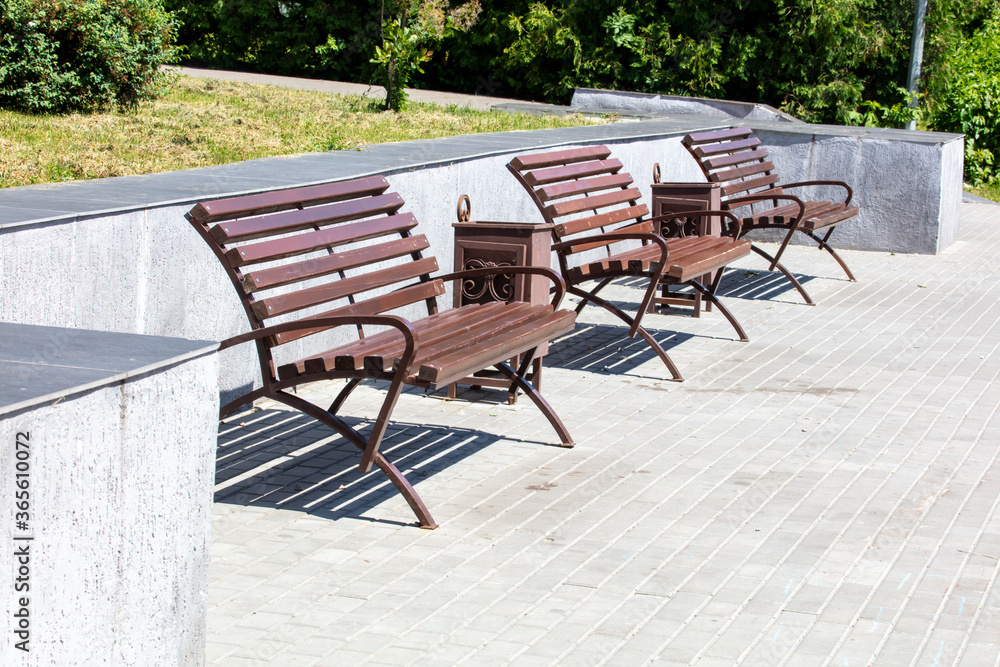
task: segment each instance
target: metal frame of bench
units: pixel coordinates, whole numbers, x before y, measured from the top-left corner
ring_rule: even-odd
[[[652,304],[662,300],[656,296],[657,289],[672,285],[688,284],[718,308],[734,328],[742,342],[748,340],[746,333],[732,314],[714,294],[723,269],[732,261],[750,253],[750,242],[738,240],[740,223],[731,213],[719,211],[690,211],[649,218],[647,206],[639,202],[640,194],[629,174],[621,171],[623,166],[605,145],[553,151],[516,157],[506,166],[531,197],[546,221],[553,224],[554,246],[568,292],[581,298],[577,313],[589,302],[603,307],[629,326],[629,338],[639,334],[667,367],[675,382],[683,379],[677,367],[655,339],[641,325],[641,320]],[[661,222],[680,217],[696,218],[702,216],[721,216],[737,226],[731,236],[691,236],[665,239],[656,233]],[[649,282],[637,313],[632,318],[616,305],[598,296],[599,292],[614,280],[623,277],[644,277]],[[587,251],[604,251],[601,259],[582,259],[574,256]],[[698,281],[700,276],[717,271],[715,280],[710,287]],[[639,242],[639,246],[621,250],[623,241]],[[596,280],[597,285],[587,291],[578,285]]]
[[[422,528],[437,527],[428,509],[401,472],[378,449],[404,384],[430,389],[446,388],[454,380],[492,366],[511,381],[511,391],[522,390],[548,419],[564,447],[574,445],[571,436],[555,412],[526,378],[537,347],[574,328],[576,313],[557,309],[566,288],[558,274],[546,267],[506,267],[475,269],[431,277],[438,267],[436,259],[422,254],[429,246],[426,236],[411,233],[418,223],[411,213],[399,213],[405,203],[382,176],[202,202],[185,215],[213,250],[237,292],[252,330],[222,342],[220,350],[253,341],[260,364],[262,386],[221,407],[222,417],[259,398],[271,398],[323,422],[362,451],[360,470],[368,473],[373,463],[389,478],[410,505]],[[551,304],[533,305],[519,302],[473,305],[439,311],[436,299],[446,293],[445,282],[500,272],[545,275],[555,284]],[[370,433],[365,436],[336,415],[352,391],[365,379],[388,381],[389,389]],[[284,344],[344,326],[357,330],[357,339],[279,366],[273,351]],[[346,378],[347,384],[327,410],[285,390],[308,382]],[[428,316],[412,321],[388,312],[419,304],[425,302]],[[507,360],[520,355],[520,368],[511,368]],[[384,330],[369,335],[364,328],[374,326]]]
[[[767,150],[749,126],[735,126],[727,129],[688,134],[681,142],[698,163],[709,182],[722,184],[723,208],[730,211],[751,205],[750,215],[740,215],[742,223],[741,236],[756,229],[774,228],[786,229],[787,233],[774,257],[754,245],[752,250],[770,262],[770,270],[779,269],[811,306],[814,302],[797,279],[778,262],[795,232],[800,232],[808,236],[835,259],[851,281],[857,281],[849,268],[828,242],[836,226],[857,216],[860,207],[850,204],[854,191],[845,182],[821,180],[781,184]],[[847,195],[843,202],[803,200],[784,191],[808,186],[831,186],[845,189]],[[771,201],[772,208],[753,213],[752,204]],[[825,229],[826,233],[821,237],[815,233]]]

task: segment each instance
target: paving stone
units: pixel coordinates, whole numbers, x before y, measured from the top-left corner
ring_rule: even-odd
[[[999,208],[941,256],[845,252],[862,281],[850,284],[810,248],[790,246],[786,264],[818,275],[806,283],[819,305],[804,308],[752,260],[729,271],[721,289],[754,339],[737,345],[717,312],[702,317],[648,316],[650,330],[668,342],[688,381],[672,384],[640,341],[624,341],[617,321],[598,308],[586,308],[575,331],[553,343],[546,369],[546,395],[573,430],[579,446],[568,451],[549,446],[548,423],[529,405],[509,411],[484,393],[464,392],[474,403],[403,394],[388,441],[406,470],[430,471],[414,480],[442,526],[432,533],[413,528],[405,505],[379,477],[354,473],[355,452],[332,444],[299,456],[298,464],[226,489],[231,494],[216,504],[210,584],[209,661],[221,664],[263,637],[296,664],[505,664],[612,664],[726,664],[746,652],[744,664],[818,665],[829,658],[890,665],[927,640],[917,664],[954,660],[963,641],[969,642],[961,664],[992,664],[997,654],[1000,602],[995,558],[1000,545],[1000,466],[994,444],[1000,440],[1000,283],[1000,213]],[[228,429],[219,441],[244,448],[250,468],[331,435],[290,412],[271,407],[254,414],[253,426]],[[378,410],[380,392],[363,385],[351,399],[368,419]],[[948,298],[964,286],[959,267],[975,266],[978,293],[967,299]],[[291,509],[303,484],[316,485],[313,499],[335,492],[317,506]],[[619,283],[606,289],[612,300],[630,303],[636,289]],[[630,359],[598,373],[620,346]],[[340,388],[333,383],[313,390],[328,401]],[[441,458],[423,465],[421,456],[442,452]],[[422,426],[429,408],[437,425]]]

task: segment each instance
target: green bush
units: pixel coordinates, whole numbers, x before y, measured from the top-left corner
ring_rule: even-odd
[[[965,181],[975,186],[997,181],[996,161],[1000,159],[1000,3],[996,3],[992,15],[972,37],[962,42],[948,60],[948,76],[937,95],[931,102],[931,126],[938,130],[965,133]]]
[[[381,46],[376,46],[372,63],[378,66],[376,74],[386,91],[385,109],[399,112],[405,105],[408,95],[404,90],[416,73],[423,73],[422,64],[431,59],[434,47],[446,38],[458,33],[467,31],[476,21],[480,12],[479,0],[470,0],[466,3],[450,7],[447,0],[414,0],[404,8],[400,16],[384,21],[382,25],[383,40]]]
[[[180,19],[179,41],[190,64],[222,69],[250,70],[279,75],[323,77],[338,80],[369,82],[375,69],[370,62],[375,46],[383,41],[380,28],[383,19],[392,16],[399,2],[391,2],[383,9],[380,0],[307,0],[288,2],[272,0],[164,0],[164,5]]]
[[[159,67],[173,60],[177,52],[174,42],[176,29],[172,16],[163,9],[162,0],[4,0],[0,5],[0,107],[36,113],[100,109],[112,106],[132,107],[140,101],[155,97],[164,76]]]

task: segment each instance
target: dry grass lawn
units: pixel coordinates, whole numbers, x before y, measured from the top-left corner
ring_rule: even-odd
[[[371,100],[358,96],[344,96],[235,82],[179,76],[161,99],[141,105],[134,111],[39,117],[0,110],[0,187],[160,172],[241,161],[261,157],[338,149],[350,149],[370,144],[463,134],[573,126],[606,121],[580,116],[556,117],[486,112],[424,104],[412,104],[404,113],[382,112]]]

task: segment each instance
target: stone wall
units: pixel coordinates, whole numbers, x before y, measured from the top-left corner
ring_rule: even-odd
[[[4,611],[1,665],[119,665],[200,665],[204,663],[209,552],[218,416],[217,358],[212,353],[79,392],[68,390],[58,399],[0,414],[0,505],[7,510],[0,538],[0,606]],[[30,542],[14,523],[18,433],[29,434],[29,453]],[[28,652],[17,649],[21,597],[29,600]],[[14,578],[21,576],[19,562],[28,568],[18,591]],[[15,560],[15,549],[28,552]]]
[[[688,119],[438,139],[374,146],[361,152],[347,151],[269,159],[169,174],[106,180],[120,191],[131,182],[149,203],[104,213],[56,217],[43,222],[0,223],[0,313],[12,322],[220,340],[245,330],[245,316],[218,262],[182,215],[200,198],[384,173],[418,219],[444,272],[451,270],[456,200],[461,193],[471,195],[473,219],[523,221],[541,220],[536,208],[503,166],[516,154],[544,148],[606,143],[634,177],[647,202],[654,163],[660,162],[663,181],[705,181],[698,167],[679,141],[685,133],[714,126]],[[939,253],[954,237],[960,215],[962,136],[782,123],[756,123],[784,180],[843,179],[853,184],[862,215],[838,228],[834,238],[836,247],[914,253]],[[221,353],[221,386],[227,399],[251,385],[259,372],[248,345]],[[44,188],[16,188],[0,192],[0,212],[5,199],[23,201],[52,191],[77,192],[95,200],[105,183],[99,181]],[[155,185],[168,182],[172,189],[157,196]],[[289,357],[305,351],[290,345]]]

